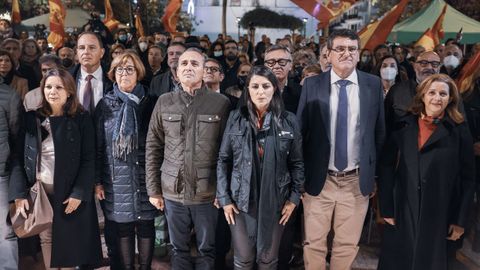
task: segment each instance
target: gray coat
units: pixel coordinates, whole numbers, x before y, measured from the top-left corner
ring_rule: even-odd
[[[21,120],[21,103],[20,98],[16,91],[11,88],[7,85],[3,83],[3,79],[0,76],[0,149],[2,149],[0,152],[0,176],[6,176],[11,175],[10,179],[24,178],[23,170],[19,164],[20,155],[18,155],[17,147],[21,147],[21,143],[17,140],[21,138],[19,135]]]

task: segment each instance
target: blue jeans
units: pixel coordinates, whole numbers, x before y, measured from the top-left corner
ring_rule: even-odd
[[[9,213],[8,192],[8,188],[9,176],[0,176],[0,255],[0,267],[5,270],[9,270],[18,269],[18,250],[17,239],[13,231],[11,226],[7,224],[7,218]]]

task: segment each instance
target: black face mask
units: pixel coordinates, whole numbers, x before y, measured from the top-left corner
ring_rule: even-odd
[[[243,90],[244,87],[246,82],[247,76],[238,76],[238,84],[239,88]]]
[[[232,54],[227,54],[226,57],[229,61],[235,61],[237,58],[237,56]]]
[[[71,67],[73,64],[73,60],[69,58],[66,58],[62,59],[62,65],[66,68]]]

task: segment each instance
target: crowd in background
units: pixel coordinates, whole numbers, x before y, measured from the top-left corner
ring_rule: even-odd
[[[373,203],[385,232],[379,267],[383,269],[448,269],[452,267],[466,227],[474,231],[473,249],[480,253],[480,182],[474,168],[480,168],[480,67],[471,78],[460,85],[454,84],[466,62],[480,52],[480,43],[465,45],[452,38],[431,51],[413,44],[380,44],[373,51],[362,49],[357,36],[348,31],[335,32],[329,37],[320,37],[319,43],[296,34],[271,41],[266,32],[255,45],[247,34],[234,38],[220,34],[215,38],[158,32],[139,38],[124,28],[112,33],[95,25],[84,26],[85,33],[69,34],[63,47],[53,50],[43,35],[32,38],[26,33],[15,33],[8,20],[0,20],[0,102],[5,114],[0,121],[1,146],[10,150],[1,154],[0,220],[6,220],[10,202],[24,215],[29,207],[26,197],[29,186],[38,180],[44,184],[54,211],[53,227],[39,235],[46,268],[97,267],[101,265],[101,251],[94,197],[100,201],[105,218],[104,231],[111,269],[134,269],[137,248],[139,269],[150,269],[156,236],[154,219],[165,216],[173,249],[172,269],[226,269],[225,256],[233,245],[235,269],[253,269],[255,263],[262,269],[289,269],[290,265],[305,263],[307,269],[324,269],[326,254],[331,252],[330,269],[349,269],[358,250],[358,244],[369,203]],[[0,254],[10,254],[13,259],[0,261],[16,269],[17,251],[28,253],[29,241],[18,241],[6,224],[1,224]],[[192,225],[198,252],[196,259],[191,259],[190,248]],[[430,115],[429,94],[441,110]],[[331,228],[335,233],[332,246],[327,246],[327,236]],[[338,213],[356,211],[354,222]],[[466,219],[470,205],[474,220]],[[341,113],[346,102],[352,107]],[[325,194],[343,194],[338,199]],[[344,138],[346,144],[337,147]]]

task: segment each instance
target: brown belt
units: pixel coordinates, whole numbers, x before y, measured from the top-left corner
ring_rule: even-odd
[[[328,175],[336,177],[344,177],[352,175],[358,175],[360,170],[358,169],[360,168],[358,168],[348,171],[337,172],[337,171],[328,170]]]

